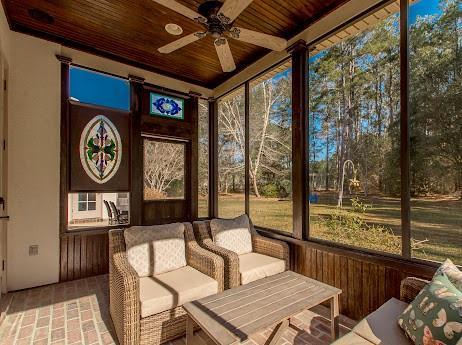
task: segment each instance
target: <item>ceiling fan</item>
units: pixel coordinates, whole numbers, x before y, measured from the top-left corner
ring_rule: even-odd
[[[282,38],[238,27],[233,26],[234,21],[245,9],[254,0],[227,0],[224,2],[216,0],[208,0],[201,4],[196,12],[174,0],[152,0],[199,23],[204,26],[204,31],[200,31],[190,34],[157,49],[160,53],[167,54],[172,52],[209,35],[215,39],[214,44],[223,72],[230,72],[237,69],[228,42],[227,37],[270,49],[270,50],[281,51],[285,49],[287,45],[287,41]]]

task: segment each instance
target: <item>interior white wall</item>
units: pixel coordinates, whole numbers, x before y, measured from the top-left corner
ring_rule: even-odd
[[[207,97],[212,95],[212,91],[204,88],[78,51],[43,40],[10,31],[2,8],[0,16],[0,46],[5,55],[9,65],[8,90],[8,142],[7,146],[9,159],[8,170],[8,210],[10,217],[8,224],[7,245],[7,286],[9,291],[27,288],[57,282],[59,278],[59,199],[60,173],[60,64],[54,55],[59,54],[72,58],[75,63],[122,76],[131,74],[145,78],[147,82],[184,92],[195,91]],[[30,244],[39,245],[39,256],[28,256],[28,249]]]

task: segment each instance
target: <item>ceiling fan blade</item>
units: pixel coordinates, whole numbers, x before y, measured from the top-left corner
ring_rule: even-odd
[[[173,0],[153,0],[153,1],[162,5],[168,8],[193,20],[196,20],[203,23],[207,22],[207,19],[198,13],[183,5]]]
[[[219,11],[218,15],[223,21],[224,17],[228,23],[232,23],[253,1],[254,0],[226,0],[225,2]]]
[[[241,41],[256,45],[277,51],[281,51],[287,48],[287,40],[279,37],[266,34],[242,28],[238,27],[233,27],[230,31],[229,35],[233,38]]]
[[[226,38],[218,38],[214,43],[217,53],[220,62],[222,67],[223,72],[230,72],[235,70],[236,66],[228,42]]]
[[[163,54],[167,54],[179,49],[204,37],[205,37],[205,33],[201,32],[196,32],[191,34],[190,34],[172,42],[159,48],[158,49],[159,52]]]

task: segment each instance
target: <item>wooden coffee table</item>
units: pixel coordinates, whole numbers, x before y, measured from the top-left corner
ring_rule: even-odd
[[[251,335],[272,326],[277,325],[268,340],[267,344],[275,344],[290,323],[290,318],[304,310],[311,308],[325,301],[330,300],[331,314],[331,330],[332,340],[338,339],[339,327],[338,321],[339,313],[339,296],[342,291],[336,288],[293,272],[289,271],[228,290],[221,293],[192,302],[187,303],[183,306],[188,316],[186,334],[187,345],[192,345],[196,339],[193,333],[195,323],[218,345],[234,345],[246,340]]]

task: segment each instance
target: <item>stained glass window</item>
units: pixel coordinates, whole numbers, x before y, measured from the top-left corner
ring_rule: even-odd
[[[173,97],[155,93],[150,93],[150,114],[156,116],[160,116],[165,117],[182,120],[184,119],[184,100],[180,98]]]

